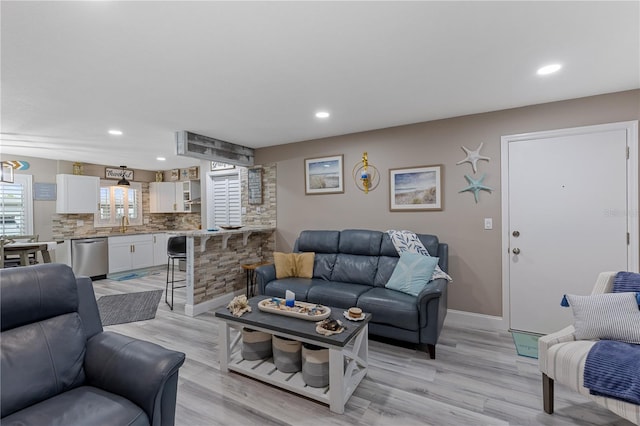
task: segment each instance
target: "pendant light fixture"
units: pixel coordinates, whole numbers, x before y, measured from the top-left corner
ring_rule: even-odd
[[[126,166],[121,165],[120,167],[122,168],[122,176],[120,180],[117,183],[118,186],[130,186],[130,182],[127,180],[125,176],[126,172]]]

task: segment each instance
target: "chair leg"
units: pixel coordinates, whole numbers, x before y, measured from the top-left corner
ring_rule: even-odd
[[[174,306],[174,293],[175,273],[175,258],[172,258],[172,265],[171,290],[172,290],[171,297],[171,302],[170,309],[173,310]]]
[[[542,373],[543,397],[543,407],[545,412],[549,414],[553,414],[554,408],[554,380],[549,377],[544,373]]]
[[[171,306],[168,302],[168,295],[169,275],[169,266],[171,258],[169,257],[168,256],[167,264],[166,277],[165,296],[165,303],[171,307]]]

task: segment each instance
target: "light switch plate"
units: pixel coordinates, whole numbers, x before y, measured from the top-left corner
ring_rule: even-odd
[[[485,230],[489,230],[493,229],[492,218],[484,218],[484,228]]]

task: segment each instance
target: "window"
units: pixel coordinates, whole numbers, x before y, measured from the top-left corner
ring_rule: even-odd
[[[33,214],[32,191],[32,175],[14,174],[14,183],[0,183],[0,235],[24,235],[33,234]]]
[[[115,182],[111,181],[101,181],[100,187],[99,208],[99,212],[94,215],[94,227],[107,227],[120,226],[122,217],[126,215],[131,226],[143,225],[142,212],[142,187],[140,183],[132,182],[129,188],[117,186]]]
[[[207,228],[211,229],[216,226],[225,225],[242,225],[241,206],[241,187],[239,174],[235,172],[231,174],[222,175],[216,174],[209,174],[209,184],[207,190],[207,200],[208,204],[207,213]]]

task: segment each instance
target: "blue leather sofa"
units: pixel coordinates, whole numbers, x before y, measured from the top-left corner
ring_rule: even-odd
[[[0,270],[1,368],[0,404],[2,425],[127,425],[131,426],[154,425],[170,426],[174,424],[177,389],[178,370],[185,360],[184,353],[169,350],[154,344],[103,330],[91,281],[87,276],[76,279],[70,267],[62,264],[43,264]]]
[[[297,300],[326,305],[345,309],[356,306],[373,315],[368,329],[370,334],[408,342],[427,350],[431,358],[435,359],[435,348],[447,311],[447,281],[443,279],[432,280],[417,297],[385,287],[399,259],[399,255],[387,233],[371,230],[352,229],[343,231],[321,230],[306,230],[301,232],[294,245],[294,252],[315,252],[313,278],[292,278],[276,279],[275,265],[265,265],[256,269],[256,278],[259,294],[284,298],[286,290],[294,291]],[[417,235],[432,256],[439,258],[439,265],[444,272],[448,271],[448,244],[440,243],[435,235]]]

